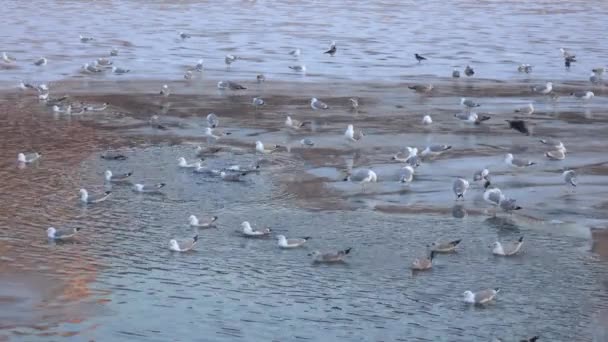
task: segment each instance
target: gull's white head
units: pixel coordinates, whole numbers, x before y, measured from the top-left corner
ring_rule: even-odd
[[[315,103],[319,100],[318,99],[313,97],[311,100],[311,103]]]
[[[198,218],[194,215],[190,215],[189,217],[189,221],[190,225],[198,225],[199,223],[199,222]]]
[[[204,60],[203,59],[199,59],[197,64],[200,65],[202,65]]]
[[[367,176],[368,182],[377,182],[377,175],[374,171],[370,170],[368,172],[368,178]]]
[[[213,132],[211,128],[209,127],[208,126],[205,130],[205,134],[208,136],[212,136],[213,134]]]
[[[264,152],[264,146],[262,142],[260,141],[256,141],[256,150],[259,152]]]
[[[109,179],[110,181],[113,175],[111,171],[110,170],[106,170],[104,174],[105,175],[105,179],[109,181]]]
[[[142,192],[144,189],[144,185],[142,184],[136,183],[138,184],[134,184],[134,190],[138,192]]]
[[[19,163],[26,163],[26,158],[24,154],[23,153],[19,153],[17,159]]]
[[[277,238],[279,242],[283,242],[284,241],[286,242],[287,239],[286,238],[284,235],[278,235]]]
[[[184,157],[180,157],[177,159],[179,164],[177,164],[181,167],[186,167],[187,165],[186,159]]]
[[[288,126],[292,126],[293,124],[293,122],[290,116],[287,116],[285,122],[286,125]]]
[[[512,162],[514,157],[513,154],[509,153],[505,155],[505,161],[506,163],[510,163]]]
[[[179,245],[175,239],[171,239],[169,243],[170,247],[170,249],[175,251],[179,251],[180,249]]]
[[[409,156],[410,157],[417,156],[418,152],[418,149],[415,147],[411,147],[407,146],[406,149],[408,150]]]
[[[241,223],[241,226],[244,232],[250,232],[252,231],[252,227],[251,227],[249,222],[247,221],[245,221]]]
[[[547,88],[552,88],[553,84],[552,82],[547,82],[546,85]]]
[[[432,124],[432,119],[430,115],[425,115],[423,118],[422,123],[426,125]]]
[[[226,172],[225,171],[221,171],[220,173],[220,177],[223,178],[227,177],[226,176]]]
[[[462,99],[461,97],[461,105],[463,105],[466,100],[467,99],[463,97]]]
[[[47,230],[47,237],[52,238],[56,237],[55,236],[56,230],[54,227],[49,227]]]
[[[466,290],[463,294],[464,300],[465,302],[474,303],[474,296],[473,292]]]
[[[498,254],[504,254],[503,248],[500,242],[496,241],[497,242],[494,242],[492,246],[493,250],[492,249],[493,253]]]
[[[350,123],[347,127],[347,131],[346,129],[345,134],[347,137],[353,137],[354,133],[354,126],[351,124]]]
[[[82,201],[86,201],[88,198],[88,193],[86,189],[80,189],[79,191],[80,197]]]

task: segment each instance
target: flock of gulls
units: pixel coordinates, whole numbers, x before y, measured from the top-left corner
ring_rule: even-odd
[[[197,148],[197,159],[192,162],[180,156],[176,166],[182,169],[191,169],[193,173],[202,173],[218,177],[225,181],[237,182],[249,174],[260,172],[260,165],[256,163],[247,167],[236,165],[221,169],[212,169],[203,165],[206,156],[216,154],[224,149],[219,146],[210,145]],[[451,150],[451,145],[432,144],[423,148],[420,153],[417,147],[408,147],[393,156],[392,160],[404,164],[400,171],[399,182],[406,185],[414,181],[417,167],[421,164]],[[108,104],[97,105],[70,103],[68,97],[51,98],[49,88],[46,84],[35,85],[21,82],[20,89],[37,91],[39,100],[51,108],[54,113],[73,115],[106,110]],[[474,171],[471,180],[484,188],[483,200],[496,209],[509,213],[522,208],[516,202],[491,182],[490,169]],[[170,239],[168,246],[171,251],[184,252],[194,249],[199,239],[198,230],[216,227],[217,216],[201,219],[192,214],[188,219],[190,226],[196,229],[196,235],[190,238]],[[428,245],[425,255],[415,259],[411,264],[412,271],[424,271],[432,268],[436,254],[455,252],[461,240],[450,241],[438,241]],[[132,184],[130,180],[133,173],[115,174],[110,170],[104,172],[104,183],[114,185],[129,184],[136,193],[159,193],[165,184]],[[471,99],[462,98],[460,102],[463,111],[454,115],[455,119],[478,126],[490,118],[473,112],[482,105]],[[103,57],[82,66],[82,73],[99,73],[108,70],[116,74],[127,74],[130,70],[115,66],[109,57]],[[482,305],[493,301],[501,290],[497,288],[463,292],[463,302]],[[517,255],[524,242],[523,236],[515,241],[496,241],[490,248],[494,255],[505,257]],[[353,248],[325,252],[315,251],[309,254],[315,263],[332,263],[343,262]],[[362,184],[378,182],[378,175],[370,168],[345,171],[344,180]],[[564,160],[567,150],[562,141],[550,138],[539,139],[548,149],[544,156],[551,160]],[[231,133],[219,130],[219,117],[212,113],[207,116],[205,134],[210,140],[215,141]],[[92,194],[84,188],[79,190],[79,200],[85,205],[94,205],[111,198],[112,191]],[[252,238],[270,237],[273,233],[269,228],[255,229],[249,222],[243,221],[239,232],[245,237]],[[289,238],[283,235],[276,235],[278,248],[295,249],[306,245],[311,237]],[[47,234],[48,239],[61,240],[73,238],[80,228],[62,228],[48,227]],[[523,159],[509,153],[503,158],[506,164],[516,170],[535,166],[535,161]],[[364,131],[348,124],[344,132],[344,139],[351,144],[359,144],[365,137]],[[463,200],[470,185],[469,179],[455,178],[452,189],[456,201]],[[552,82],[530,87],[531,94],[556,98]],[[20,167],[39,161],[42,156],[39,152],[18,153],[17,161]],[[283,122],[287,129],[297,131],[310,125],[312,121],[301,121],[288,115]],[[269,148],[262,141],[256,141],[254,152],[259,155],[266,155],[282,151],[282,146],[273,145]],[[222,91],[240,91],[248,88],[234,81],[222,80],[217,83],[217,88]],[[507,120],[509,127],[525,135],[531,135],[524,119]],[[564,170],[562,175],[564,183],[570,187],[577,187],[577,178],[575,170]],[[318,98],[311,98],[309,107],[314,111],[328,110],[329,106]],[[430,93],[435,87],[431,84],[413,84],[408,87],[418,93]],[[599,84],[606,69],[602,67],[593,69],[590,78],[591,83]],[[205,69],[201,58],[183,77],[190,80],[195,72],[201,72]],[[568,69],[576,60],[575,55],[562,48],[560,52]],[[108,151],[102,155],[102,159],[118,161],[128,159],[120,153]],[[570,94],[581,101],[589,101],[595,96],[590,90]],[[530,103],[523,107],[513,111],[525,115],[533,115],[535,107]],[[150,121],[151,126],[161,129],[167,129],[155,114]],[[316,145],[312,137],[300,140],[301,147],[312,148]],[[332,57],[339,51],[334,40],[324,53]],[[224,60],[227,67],[241,59],[237,56],[228,54]],[[171,96],[170,86],[163,84],[158,95],[165,97]],[[348,105],[356,113],[359,109],[358,98],[350,98]],[[473,68],[468,64],[462,72],[467,78],[476,75]],[[532,65],[522,63],[516,70],[527,73],[532,72]],[[257,109],[265,105],[264,99],[257,97],[250,102]],[[17,63],[14,57],[2,52],[2,62],[7,63]],[[288,67],[296,72],[306,73],[306,65],[293,65]],[[432,125],[433,121],[430,115],[424,115],[422,125]],[[47,65],[47,59],[42,57],[32,63],[37,66]],[[413,56],[420,63],[427,62],[428,58],[417,53]],[[288,54],[297,58],[301,53],[301,49],[294,49]],[[264,82],[267,78],[262,73],[255,78],[258,83]],[[93,37],[79,36],[82,43],[93,41]],[[191,38],[189,34],[180,31],[179,38],[185,40]],[[452,77],[461,78],[460,70],[453,70]],[[113,48],[108,56],[117,56],[119,51]],[[536,336],[523,341],[536,341]]]

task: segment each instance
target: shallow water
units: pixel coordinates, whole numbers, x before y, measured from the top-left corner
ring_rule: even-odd
[[[257,341],[306,339],[316,341],[489,341],[495,336],[511,342],[537,335],[552,341],[608,341],[608,285],[605,195],[608,188],[605,88],[586,83],[588,69],[602,64],[606,38],[600,27],[607,10],[605,3],[543,1],[532,4],[495,2],[401,3],[397,12],[393,3],[293,2],[134,2],[9,2],[5,4],[13,13],[0,35],[20,61],[0,71],[0,84],[12,88],[18,80],[52,80],[51,96],[69,94],[71,102],[110,103],[108,110],[77,116],[55,114],[31,92],[4,91],[0,97],[0,177],[3,181],[0,212],[0,340],[32,340]],[[235,183],[177,168],[176,157],[196,158],[195,146],[208,144],[203,132],[206,114],[214,111],[220,118],[220,127],[233,134],[211,143],[228,150],[203,161],[212,168],[261,163],[260,172]],[[462,203],[455,203],[451,188],[455,176],[471,178],[475,169],[490,168],[493,182],[525,208],[515,214],[493,213],[473,184]],[[422,147],[432,143],[451,144],[452,151],[423,163],[410,186],[397,183],[401,165],[389,159],[406,146]],[[218,228],[200,231],[200,242],[192,253],[170,253],[167,240],[196,234],[186,223],[190,214],[219,216]],[[235,232],[243,220],[291,237],[312,236],[304,249],[279,250],[274,239],[248,239]],[[122,50],[115,63],[134,70],[127,77],[79,75],[78,65],[108,53],[115,45]],[[425,253],[425,245],[437,240],[463,239],[457,253],[437,256],[432,272],[411,274],[409,262]],[[461,96],[474,98],[491,119],[479,126],[462,124],[453,118]],[[167,184],[160,194],[135,194],[128,183],[105,186],[102,174],[108,168],[116,174],[133,171],[132,182]],[[514,118],[513,108],[533,101],[537,112],[527,117],[533,132],[529,138],[509,129],[503,120]],[[497,302],[484,307],[470,307],[461,302],[462,291],[501,287]],[[307,254],[315,250],[334,250],[353,247],[344,265],[314,265]],[[523,253],[511,258],[493,257],[488,246],[495,241],[513,241],[524,235]],[[542,157],[547,148],[537,141],[543,136],[561,139],[568,149],[567,160],[554,162]],[[348,168],[373,167],[380,182],[363,186],[341,180]],[[97,205],[79,206],[76,193],[82,186],[95,193],[111,189],[111,199]],[[48,242],[44,234],[49,226],[83,228],[73,241]],[[285,54],[297,45],[310,72],[306,77],[283,71],[295,61]],[[529,93],[528,86],[554,79],[558,101]],[[510,170],[502,160],[507,152],[538,162],[528,170]],[[469,63],[477,67],[479,78],[453,80],[448,77],[452,67]],[[201,56],[206,59],[206,72],[188,83],[180,79],[183,72]],[[18,151],[42,151],[41,161],[20,169],[14,161]],[[564,71],[558,47],[571,47],[582,60],[569,71]],[[216,91],[217,80],[236,79],[249,88],[239,93]],[[563,168],[576,168],[581,182],[575,191],[565,188],[561,175]],[[350,122],[367,134],[358,144],[346,143],[342,133]],[[253,154],[255,140],[287,147],[265,157]],[[429,95],[413,94],[404,83],[433,82],[437,88]],[[312,120],[311,129],[287,130],[282,122],[288,114],[299,120]],[[584,103],[567,96],[570,91],[592,89],[597,97]],[[330,104],[330,111],[313,112],[308,104],[313,95]],[[44,53],[51,61],[41,71],[25,61]],[[337,57],[319,56],[328,40],[338,40]],[[126,154],[127,161],[106,161],[99,156],[108,149]],[[227,71],[222,60],[226,52],[245,56]],[[518,75],[515,66],[522,61],[536,65],[532,75]],[[409,57],[414,52],[426,53],[433,61],[419,65]],[[168,130],[155,130],[147,122],[155,113]],[[157,96],[161,84],[168,83],[174,93],[166,99]],[[262,96],[268,104],[257,111],[250,105],[253,96]],[[360,98],[359,113],[348,111],[348,97]],[[77,41],[80,32],[98,38],[88,45]],[[306,136],[315,140],[314,148],[302,148],[298,141]],[[271,75],[265,84],[255,84],[255,73]],[[183,42],[175,39],[180,29],[194,36]],[[433,126],[420,124],[425,113],[433,115]],[[419,24],[422,15],[434,18]],[[96,14],[79,20],[83,12]]]

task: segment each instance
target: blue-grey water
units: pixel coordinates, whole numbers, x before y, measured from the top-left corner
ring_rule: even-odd
[[[608,181],[606,165],[606,87],[588,83],[590,68],[606,65],[605,19],[608,7],[603,1],[456,2],[224,1],[220,2],[108,1],[10,1],[6,1],[0,49],[17,58],[13,63],[0,62],[0,141],[0,341],[296,341],[513,341],[540,335],[540,341],[608,341],[608,249],[605,236]],[[456,203],[451,188],[455,176],[472,178],[474,170],[489,167],[493,183],[524,207],[515,214],[497,213],[483,201],[481,186],[472,184],[462,203]],[[196,145],[220,145],[225,151],[205,159],[204,165],[214,168],[261,163],[260,171],[236,183],[178,168],[176,158],[196,159]],[[406,146],[422,147],[433,142],[453,145],[452,151],[420,165],[411,186],[398,184],[400,165],[389,158]],[[56,114],[31,91],[16,90],[19,81],[50,82],[52,98],[67,94],[71,103],[110,104],[107,110],[76,115]],[[303,249],[279,250],[274,239],[245,239],[237,231],[244,220],[289,237],[312,237]],[[187,223],[190,214],[219,217],[217,229],[201,230],[199,244],[187,254],[168,251],[168,240],[197,234]],[[433,241],[462,239],[457,253],[437,256],[432,271],[413,274],[408,267]],[[125,76],[80,73],[80,65],[108,55],[112,48],[120,49],[114,65],[133,70]],[[492,119],[480,125],[466,125],[454,119],[461,96],[474,98]],[[135,194],[129,184],[104,185],[103,172],[109,168],[116,174],[133,171],[131,183],[166,183],[160,194]],[[508,129],[504,120],[514,118],[513,109],[532,101],[537,112],[523,117],[533,130],[529,137]],[[315,250],[329,251],[353,247],[345,264],[315,266],[307,254]],[[463,304],[462,291],[501,287],[497,301],[484,307]],[[347,168],[373,167],[380,182],[364,185],[341,181]],[[494,257],[489,246],[495,241],[514,241],[523,235],[525,240],[521,254],[508,258]],[[549,149],[537,141],[545,136],[561,139],[569,150],[565,161],[549,161],[543,155]],[[211,144],[204,136],[205,116],[212,111],[220,117],[220,127],[232,133]],[[44,231],[50,226],[83,228],[72,241],[48,242]],[[84,187],[95,193],[112,190],[109,200],[89,207],[78,204],[77,190]],[[502,160],[508,151],[538,163],[527,170],[512,170]],[[558,100],[530,93],[528,86],[554,80]],[[240,82],[249,89],[239,92],[218,92],[214,84],[224,78]],[[40,161],[22,168],[15,163],[17,152],[41,151]],[[265,157],[254,154],[255,140],[288,147]],[[350,122],[367,134],[358,144],[347,143],[342,134]],[[579,172],[579,187],[567,189],[560,174],[568,167]],[[290,131],[284,125],[285,116],[312,121],[311,128]],[[437,89],[426,95],[415,94],[405,86],[415,82],[434,83]],[[474,65],[476,77],[451,80],[451,70]],[[565,70],[559,46],[575,52],[580,61]],[[206,71],[185,82],[182,75],[203,57]],[[319,113],[308,107],[313,95],[327,102],[332,109]],[[573,90],[592,90],[596,96],[589,102],[567,96]],[[99,158],[107,149],[125,154],[126,161],[110,161]],[[358,114],[348,110],[348,97],[358,97],[361,105]],[[227,52],[243,57],[228,69],[223,61]],[[321,54],[333,39],[339,46],[335,57]],[[286,66],[306,63],[307,75],[292,73]],[[153,129],[148,120],[156,113],[167,130]],[[256,110],[250,105],[253,96],[262,96],[268,105]],[[162,83],[168,83],[173,92],[167,99],[157,95]],[[531,75],[516,72],[520,62],[535,65]],[[308,136],[316,142],[314,148],[302,148],[297,141]],[[40,55],[49,58],[45,67],[31,65]],[[412,55],[417,51],[430,59],[418,65]],[[434,117],[431,127],[420,124],[424,113]],[[299,60],[287,55],[294,47],[303,50]],[[95,37],[93,42],[80,43],[78,34]],[[265,84],[254,82],[260,72],[268,76]],[[178,39],[179,30],[193,35],[189,40]]]

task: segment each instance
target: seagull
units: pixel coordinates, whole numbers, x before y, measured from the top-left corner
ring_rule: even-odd
[[[298,129],[307,125],[312,123],[309,121],[301,121],[294,119],[293,119],[289,116],[287,116],[285,121],[285,125],[290,128],[297,129]]]
[[[13,57],[6,54],[8,53],[4,52],[2,54],[2,58],[5,63],[11,63],[16,61],[16,58]]]
[[[243,234],[246,236],[256,237],[267,236],[271,234],[271,229],[267,228],[259,230],[253,230],[253,229],[248,221],[245,221],[241,223],[241,225]]]
[[[256,141],[256,148],[255,146],[256,152],[264,154],[270,154],[276,151],[277,151],[278,147],[276,144],[273,149],[265,149],[264,144],[260,141]]]
[[[264,74],[259,74],[256,76],[256,80],[258,84],[262,83],[266,81],[266,78]]]
[[[300,142],[301,145],[306,146],[313,147],[315,145],[314,141],[310,138],[303,138]]]
[[[472,100],[464,98],[461,98],[461,105],[462,105],[468,108],[480,107],[480,104],[477,103]]]
[[[110,52],[110,56],[118,56],[119,50],[116,48],[112,48]]]
[[[291,65],[293,66],[289,66],[289,70],[290,69],[297,72],[305,73],[307,69],[305,65]]]
[[[544,85],[540,85],[532,86],[531,89],[534,92],[546,95],[552,92],[553,87],[553,83],[551,82],[546,82],[546,84]]]
[[[565,67],[569,69],[571,65],[571,63],[576,62],[576,58],[573,56],[569,57],[565,57],[564,62]]]
[[[241,177],[247,175],[247,172],[231,172],[221,171],[219,175],[222,180],[232,182],[239,182],[241,181]]]
[[[535,109],[532,103],[528,103],[526,106],[518,108],[513,111],[516,113],[522,113],[528,115],[530,115],[534,113]]]
[[[414,85],[408,86],[408,88],[413,90],[418,93],[426,93],[430,92],[433,88],[433,85],[431,84],[418,84]]]
[[[464,71],[465,75],[469,77],[474,75],[475,73],[474,69],[468,65],[467,65]]]
[[[565,170],[562,175],[566,184],[572,186],[572,187],[576,187],[577,185],[577,175],[575,171],[573,170]]]
[[[355,142],[359,141],[363,138],[364,134],[361,129],[356,132],[354,130],[354,126],[350,123],[347,127],[347,129],[344,134],[347,140],[350,141]]]
[[[209,113],[206,118],[208,127],[213,128],[217,128],[215,127],[219,126],[219,119],[217,115],[213,113]]]
[[[500,208],[509,213],[515,210],[519,210],[524,209],[520,206],[516,205],[516,201],[515,199],[505,198],[503,197],[499,203]]]
[[[311,237],[298,238],[288,239],[283,235],[278,235],[277,237],[278,241],[278,245],[280,248],[287,249],[295,248],[303,246],[310,238]]]
[[[516,158],[511,153],[507,153],[504,160],[507,165],[518,168],[523,168],[531,166],[536,164],[535,162],[528,160],[524,159]]]
[[[112,68],[112,73],[120,75],[125,74],[130,72],[130,69],[126,69],[114,66]]]
[[[556,149],[558,150],[549,151],[545,153],[545,156],[550,159],[553,160],[564,160],[566,156],[565,151],[564,149]]]
[[[198,72],[203,72],[203,64],[204,60],[203,59],[199,59],[197,63],[194,68],[195,71]]]
[[[606,70],[606,68],[604,67],[598,67],[600,68],[596,68],[592,69],[592,73],[596,74],[596,75],[601,77]]]
[[[421,153],[422,158],[423,157],[428,156],[437,156],[441,154],[446,151],[450,150],[453,147],[449,145],[444,145],[434,144],[436,145],[431,145],[426,147]]]
[[[455,69],[454,69],[452,73],[452,77],[455,78],[460,78],[460,71]]]
[[[428,270],[432,268],[432,262],[435,255],[435,251],[431,251],[429,257],[417,258],[412,262],[411,267],[412,270],[417,271]]]
[[[184,75],[184,79],[189,80],[191,80],[193,78],[193,74],[191,70],[187,70]]]
[[[19,87],[22,90],[32,89],[33,90],[38,90],[37,87],[30,83],[26,83],[22,81],[21,80]]]
[[[228,67],[229,66],[233,63],[237,61],[239,58],[238,56],[234,56],[234,55],[229,54],[225,56],[225,63]]]
[[[33,63],[35,64],[33,65],[40,66],[45,66],[47,63],[47,59],[45,57],[41,57]]]
[[[179,37],[183,40],[190,38],[191,38],[191,35],[183,32],[179,32]]]
[[[264,105],[265,103],[265,102],[262,98],[256,97],[252,99],[252,105],[257,108]]]
[[[49,227],[47,230],[47,237],[50,239],[56,240],[60,240],[69,239],[75,236],[75,234],[82,228],[69,228],[57,229],[53,227]]]
[[[594,97],[594,93],[590,91],[582,91],[580,92],[574,92],[569,94],[572,96],[573,96],[578,99],[583,100],[589,100]]]
[[[229,81],[219,81],[217,85],[217,88],[221,90],[229,89],[232,90],[243,90],[247,89],[247,88],[235,82]]]
[[[530,132],[525,121],[523,120],[507,120],[505,121],[509,123],[510,128],[511,128],[521,133],[526,135],[530,135]]]
[[[402,168],[401,173],[400,179],[400,183],[407,184],[411,183],[413,181],[413,177],[415,172],[413,167],[409,165],[407,165]]]
[[[197,165],[197,163],[188,163],[184,157],[180,157],[176,160],[178,160],[178,166],[181,168],[195,168]]]
[[[555,139],[549,138],[545,139],[540,139],[539,141],[543,144],[553,147],[559,150],[564,150],[565,153],[566,149],[564,145],[561,141]]]
[[[295,49],[290,51],[289,54],[290,55],[295,57],[299,57],[301,53],[301,50],[298,48]]]
[[[497,288],[495,289],[488,289],[479,291],[475,293],[466,290],[463,294],[464,298],[464,302],[471,304],[485,304],[493,300],[499,292],[501,290]]]
[[[415,57],[418,62],[419,63],[424,60],[426,60],[428,59],[422,56],[417,53],[415,53]]]
[[[89,73],[98,73],[104,71],[98,68],[94,65],[88,64],[90,63],[86,63],[82,66],[82,70]]]
[[[61,109],[59,106],[55,105],[52,108],[53,112],[56,113],[60,113],[70,115],[72,111],[72,106],[70,105],[66,106],[65,109]]]
[[[119,153],[110,151],[107,151],[100,156],[101,159],[110,160],[126,160],[127,158],[128,157],[124,155]]]
[[[312,98],[311,100],[311,104],[310,105],[313,110],[325,110],[329,108],[329,106],[316,98]]]
[[[102,202],[106,200],[111,194],[111,191],[107,191],[100,195],[96,196],[89,195],[87,190],[85,189],[80,189],[79,191],[80,197],[80,201],[87,204],[92,204]]]
[[[192,238],[188,239],[181,239],[179,240],[175,239],[171,239],[169,243],[169,249],[172,251],[181,252],[185,252],[190,250],[194,248],[194,247],[197,243],[198,239],[198,235],[196,235]]]
[[[369,169],[360,169],[353,173],[349,173],[343,180],[345,181],[349,181],[358,182],[362,184],[364,183],[377,182],[377,176],[375,172]]]
[[[601,84],[602,80],[601,76],[595,73],[591,73],[589,79],[589,81],[593,84]]]
[[[98,58],[95,62],[96,65],[105,66],[111,66],[113,63],[110,59],[101,57],[103,58]]]
[[[49,98],[49,94],[48,92],[46,93],[42,93],[38,95],[38,99],[41,101],[47,101]]]
[[[572,54],[564,48],[561,48],[559,49],[561,53],[563,58],[569,58],[567,57],[573,58],[577,57],[576,56]]]
[[[522,72],[529,73],[532,71],[532,65],[528,64],[520,64],[518,67],[518,72]]]
[[[490,189],[486,189],[483,195],[484,200],[488,203],[496,207],[500,204],[501,201],[505,198],[500,189],[496,188],[488,188]]]
[[[104,174],[105,180],[105,181],[110,182],[119,183],[124,182],[128,180],[128,178],[132,176],[133,172],[130,172],[119,175],[114,176],[112,172],[110,170],[106,170]]]
[[[458,113],[454,114],[454,117],[462,121],[475,124],[475,125],[479,125],[481,122],[489,120],[490,118],[489,116],[483,115],[480,118],[477,113],[473,112],[467,112],[469,113],[464,112],[466,113]]]
[[[89,37],[81,35],[79,35],[80,41],[84,43],[89,42],[93,40],[94,40],[94,38],[89,36]]]
[[[165,84],[161,87],[161,89],[159,94],[165,97],[168,97],[170,95],[170,91],[168,86],[169,85]]]
[[[334,41],[332,41],[329,49],[323,53],[325,54],[329,54],[333,57],[337,51],[336,42]]]
[[[85,106],[81,109],[84,111],[93,111],[100,112],[106,110],[109,104],[108,102],[104,103],[100,106],[96,107],[92,105],[86,106]]]
[[[461,198],[464,200],[464,195],[469,187],[469,182],[465,179],[461,178],[458,178],[454,181],[453,186],[453,190],[457,200]]]
[[[349,100],[350,106],[352,111],[357,112],[359,107],[359,102],[357,98],[349,98]]]
[[[489,179],[489,175],[490,171],[486,168],[483,169],[478,171],[477,170],[474,174],[473,179],[475,182],[488,181]]]
[[[17,159],[19,163],[26,164],[32,163],[36,161],[41,157],[40,153],[35,152],[33,153],[19,153]]]
[[[512,256],[518,253],[522,246],[524,237],[522,236],[515,242],[507,243],[503,244],[498,241],[494,242],[492,252],[494,255],[505,256]]]
[[[218,219],[218,216],[213,216],[202,221],[199,220],[197,216],[193,215],[190,215],[188,221],[189,219],[189,225],[192,227],[200,228],[204,228],[215,227],[214,221],[215,223]]]
[[[151,185],[146,185],[138,183],[137,183],[133,185],[132,189],[134,192],[143,193],[158,193],[160,189],[166,186],[166,183],[159,183]]]
[[[434,242],[429,246],[431,250],[437,253],[450,253],[455,251],[458,245],[461,241],[461,239],[457,239],[459,240],[455,240],[446,242]]]
[[[430,115],[425,115],[422,120],[422,124],[424,125],[428,125],[432,124],[433,121]]]
[[[350,252],[352,248],[347,249],[335,252],[326,252],[314,251],[308,255],[313,257],[313,263],[332,263],[343,262],[345,258]]]

